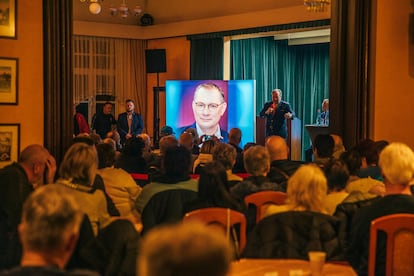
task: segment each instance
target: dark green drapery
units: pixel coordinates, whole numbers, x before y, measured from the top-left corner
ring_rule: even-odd
[[[218,37],[220,38],[196,39],[191,41],[190,56],[190,79],[194,80],[211,79],[223,79],[223,37]]]
[[[322,100],[329,97],[329,43],[320,44],[289,46],[287,40],[275,41],[272,36],[263,38],[236,40],[231,41],[231,79],[256,79],[256,110],[258,114],[266,101],[271,100],[271,91],[275,88],[280,88],[283,92],[283,99],[289,102],[296,113],[297,117],[301,119],[303,125],[315,123],[317,113],[317,109],[320,109]],[[305,149],[311,144],[307,133],[303,128],[302,148]]]

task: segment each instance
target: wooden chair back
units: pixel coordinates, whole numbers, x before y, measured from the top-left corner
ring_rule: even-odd
[[[252,204],[256,206],[256,223],[260,221],[263,217],[262,210],[262,206],[266,204],[272,203],[278,205],[284,205],[287,198],[287,194],[283,192],[275,191],[261,191],[259,192],[253,193],[245,197],[244,200],[247,206],[250,204]]]
[[[244,214],[228,208],[210,207],[212,208],[204,208],[192,211],[185,214],[184,218],[184,222],[192,221],[196,220],[208,224],[219,224],[223,226],[225,230],[227,238],[230,239],[232,236],[232,230],[235,230],[234,225],[239,224],[239,240],[233,236],[237,251],[239,256],[244,248],[246,244],[246,234],[247,222],[246,218]]]
[[[371,221],[369,250],[368,271],[368,275],[373,276],[375,275],[377,244],[378,231],[382,231],[386,233],[386,266],[385,264],[386,275],[414,275],[414,214],[394,214],[381,217]]]

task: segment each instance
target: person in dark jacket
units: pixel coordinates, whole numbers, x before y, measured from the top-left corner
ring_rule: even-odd
[[[144,128],[144,123],[141,114],[134,112],[135,104],[133,100],[127,98],[126,103],[126,112],[119,114],[117,122],[117,129],[121,139],[121,144],[124,145],[126,141],[132,137],[134,137],[138,134],[141,134]]]
[[[20,153],[19,162],[10,164],[0,170],[0,269],[5,268],[9,268],[19,264],[21,253],[21,246],[18,235],[18,225],[21,220],[23,204],[26,199],[37,187],[41,186],[45,183],[53,183],[56,171],[56,162],[53,156],[41,145],[29,145]]]
[[[287,200],[287,204],[279,206],[274,205],[269,207],[266,212],[268,216],[261,220],[253,230],[247,241],[246,247],[243,256],[250,258],[291,258],[308,259],[308,251],[323,251],[327,253],[327,260],[334,260],[343,259],[343,254],[338,237],[339,233],[339,220],[326,214],[323,204],[327,194],[327,181],[322,170],[317,166],[313,164],[308,164],[301,167],[293,174],[288,181]]]

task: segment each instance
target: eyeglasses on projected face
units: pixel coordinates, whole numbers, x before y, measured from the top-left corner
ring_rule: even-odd
[[[207,107],[208,110],[213,112],[217,110],[224,102],[220,103],[221,104],[212,103],[208,104],[208,105],[202,102],[195,102],[195,106],[198,111],[202,111],[203,110]]]

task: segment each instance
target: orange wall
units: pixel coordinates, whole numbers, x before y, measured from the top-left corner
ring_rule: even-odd
[[[160,86],[165,86],[165,80],[188,80],[190,75],[190,42],[184,37],[175,37],[177,38],[161,39],[152,40],[148,41],[148,49],[166,49],[166,55],[167,73],[159,73],[159,82]],[[147,126],[147,130],[151,137],[153,133],[153,87],[157,87],[157,74],[153,73],[147,75],[147,92],[148,98],[147,102],[148,106],[148,113],[152,116],[148,116],[146,124]],[[165,93],[160,93],[159,110],[160,108],[160,128],[165,125],[165,110],[166,106],[165,99]]]
[[[43,26],[42,17],[42,0],[19,0],[17,4],[17,20],[17,39],[4,39],[0,38],[0,56],[18,58],[18,105],[0,105],[0,123],[21,123],[20,144],[20,150],[32,143],[43,144],[44,138],[43,91],[43,34],[42,30]]]
[[[411,55],[410,55],[408,23],[409,25],[409,15],[414,9],[410,4],[411,0],[388,1],[390,0],[377,0],[377,8],[376,17],[377,19],[375,49],[374,56],[375,60],[374,69],[375,73],[374,86],[375,91],[374,112],[374,140],[385,139],[391,141],[397,141],[404,142],[414,149],[414,129],[413,125],[414,113],[414,69],[414,45],[411,43]],[[410,66],[412,71],[410,76]]]

